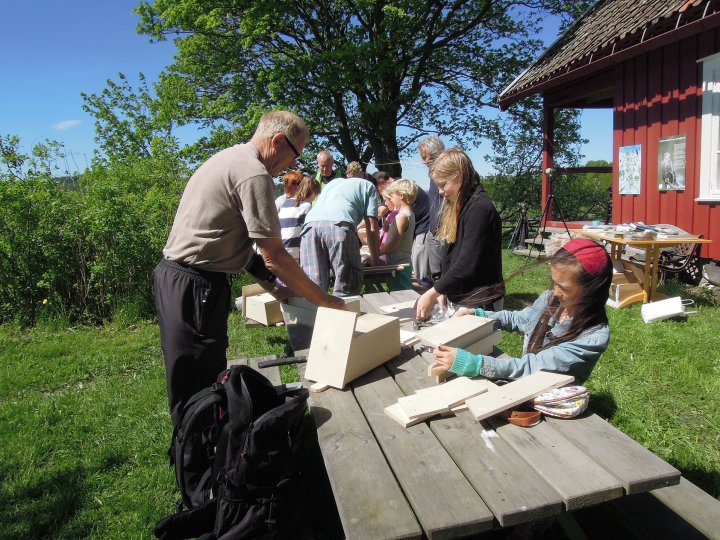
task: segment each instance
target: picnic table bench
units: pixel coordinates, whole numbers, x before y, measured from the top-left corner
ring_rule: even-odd
[[[568,516],[570,512],[649,491],[708,537],[718,537],[720,526],[720,503],[681,477],[679,471],[597,415],[589,414],[570,420],[547,418],[532,428],[518,427],[495,417],[479,422],[467,411],[404,428],[385,414],[384,408],[403,396],[434,384],[427,374],[429,355],[406,347],[397,357],[350,383],[346,390],[329,389],[321,393],[310,393],[310,408],[317,427],[318,442],[346,538],[456,538],[548,518]],[[377,312],[380,306],[403,302],[418,296],[414,291],[366,294],[361,301],[362,312]],[[289,323],[287,328],[295,354],[307,354],[313,328]],[[493,355],[504,355],[496,348]]]

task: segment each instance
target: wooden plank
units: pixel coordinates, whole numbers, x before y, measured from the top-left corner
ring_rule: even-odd
[[[305,375],[308,379],[327,384],[342,389],[345,383],[345,374],[347,362],[349,356],[357,318],[357,314],[349,312],[327,308],[318,308],[309,352]]]
[[[403,322],[408,320],[413,321],[416,317],[416,313],[414,307],[416,300],[410,300],[405,302],[395,303],[379,307],[380,312],[386,315],[397,317]]]
[[[341,389],[349,382],[400,353],[399,322],[397,318],[371,313],[364,314],[358,317],[357,313],[320,307],[317,311],[317,315],[308,357],[306,378]]]
[[[401,397],[398,401],[406,415],[410,418],[415,418],[419,416],[427,416],[456,406],[475,396],[485,392],[495,387],[494,383],[481,379],[471,379],[467,377],[458,377],[443,384],[432,386],[407,396]],[[439,407],[437,411],[431,411]]]
[[[677,485],[680,480],[680,472],[650,451],[595,414],[591,414],[568,420],[547,418],[548,423],[583,450],[595,461],[621,482],[628,495],[667,486]]]
[[[427,424],[503,527],[558,515],[562,510],[562,501],[559,495],[502,439],[491,429],[487,429],[466,411],[452,417],[433,420]],[[426,387],[430,381],[426,374],[427,362],[408,349],[386,364],[397,384],[406,395]]]
[[[442,344],[454,347],[465,347],[474,343],[486,337],[492,333],[494,323],[491,319],[470,315],[451,318],[427,328],[422,329],[416,333],[417,336],[423,344],[433,347],[437,347]]]
[[[347,539],[421,538],[422,531],[356,400],[351,390],[342,391],[331,388],[324,392],[310,395],[309,405],[317,427],[318,440],[345,534]]]
[[[416,301],[420,297],[419,293],[411,289],[406,290],[394,291],[390,293],[391,297],[397,302],[402,302],[411,300]]]
[[[706,536],[713,539],[720,539],[720,502],[682,476],[679,484],[650,491],[651,495],[664,504]]]
[[[561,495],[568,512],[617,498],[623,496],[623,488],[619,481],[597,464],[581,449],[543,421],[539,424],[530,428],[526,428],[510,424],[497,417],[488,420],[497,433],[502,438]]]
[[[452,538],[474,534],[489,529],[493,526],[493,515],[433,434],[424,424],[404,429],[383,413],[384,406],[401,398],[403,394],[383,366],[366,374],[352,383],[354,394],[414,512],[429,539]]]
[[[465,347],[466,351],[476,355],[482,354],[489,355],[491,354],[494,348],[502,339],[502,330],[498,329],[489,335],[472,344]]]
[[[376,293],[364,294],[361,301],[361,306],[363,306],[363,311],[370,313],[382,313],[380,307],[392,304],[396,302],[390,294],[386,292],[380,292]]]
[[[509,383],[494,390],[473,398],[467,401],[470,412],[477,420],[481,420],[525,402],[546,391],[566,385],[574,380],[573,376],[540,371]]]

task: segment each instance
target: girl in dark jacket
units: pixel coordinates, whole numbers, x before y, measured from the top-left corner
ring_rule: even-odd
[[[437,237],[444,242],[441,277],[418,299],[416,316],[419,321],[429,318],[434,303],[447,300],[462,307],[495,310],[502,309],[502,302],[505,292],[502,270],[501,249],[501,221],[492,201],[484,189],[469,157],[461,149],[453,148],[442,152],[431,165],[430,174],[444,200]]]

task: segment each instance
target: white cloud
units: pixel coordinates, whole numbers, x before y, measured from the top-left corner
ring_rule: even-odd
[[[81,124],[81,120],[73,119],[65,120],[53,125],[53,128],[59,130],[65,130],[70,129],[80,124]]]

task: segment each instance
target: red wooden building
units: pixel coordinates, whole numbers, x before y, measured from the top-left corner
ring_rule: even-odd
[[[702,234],[714,242],[703,247],[702,256],[720,260],[720,0],[599,0],[500,95],[500,107],[505,109],[522,98],[539,93],[543,95],[545,108],[543,170],[553,167],[553,110],[557,108],[613,108],[613,223],[637,222],[674,224],[694,234]],[[543,171],[543,201],[549,188],[547,176]]]

